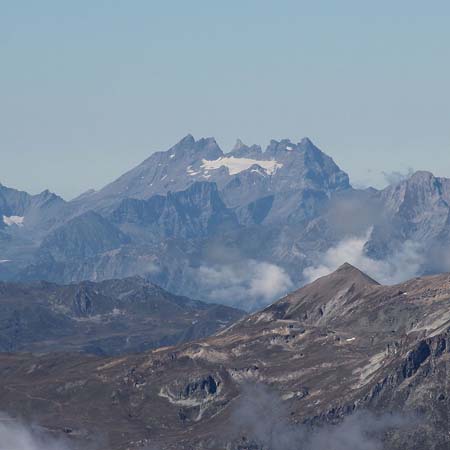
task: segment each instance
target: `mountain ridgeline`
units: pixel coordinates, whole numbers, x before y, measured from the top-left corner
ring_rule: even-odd
[[[345,264],[336,271],[290,294],[263,310],[243,319],[209,337],[192,342],[132,355],[108,358],[84,355],[48,354],[40,357],[24,354],[0,354],[0,408],[11,416],[32,419],[39,410],[40,425],[58,435],[67,434],[74,449],[83,449],[93,442],[98,450],[136,450],[144,448],[171,450],[205,449],[214,450],[312,450],[328,448],[403,450],[445,450],[450,447],[448,373],[450,341],[450,274],[418,278],[393,286],[383,286],[351,265]],[[76,312],[84,317],[86,307]]]
[[[189,134],[169,150],[156,152],[136,167],[98,191],[90,191],[69,202],[46,191],[37,196],[0,186],[0,279],[7,281],[45,280],[59,283],[141,276],[177,294],[251,309],[264,305],[310,279],[308,270],[330,256],[326,253],[352,238],[366,237],[360,258],[366,258],[382,275],[396,271],[389,266],[404,260],[413,261],[415,275],[437,273],[450,269],[450,260],[447,255],[450,247],[450,180],[436,177],[427,172],[417,172],[410,177],[383,190],[353,188],[346,173],[306,137],[296,144],[289,140],[271,141],[264,151],[257,145],[248,146],[239,141],[230,153],[224,153],[213,138],[195,139]],[[256,286],[261,277],[271,280],[263,294]],[[394,281],[408,278],[399,269]],[[333,264],[326,260],[324,264],[330,270]],[[238,279],[238,290],[231,281]],[[388,260],[386,268],[379,264]]]
[[[212,137],[198,140],[189,135],[167,151],[153,153],[146,161],[98,191],[90,191],[69,202],[47,191],[35,196],[0,185],[0,410],[11,420],[37,421],[41,429],[60,440],[64,435],[68,449],[121,450],[157,449],[162,450],[314,450],[337,447],[394,450],[446,450],[450,447],[448,373],[450,349],[450,275],[450,257],[450,180],[421,171],[382,190],[353,188],[346,173],[308,139],[272,141],[265,150],[238,142],[232,151],[224,154]],[[341,260],[348,257],[361,264],[361,270]]]
[[[58,285],[46,282],[22,283],[0,283],[0,352],[82,352],[100,355],[117,355],[125,353],[132,353],[175,344],[207,336],[243,317],[243,312],[226,306],[210,304],[174,295],[138,277],[119,280],[110,280],[97,283],[89,282],[67,285]]]

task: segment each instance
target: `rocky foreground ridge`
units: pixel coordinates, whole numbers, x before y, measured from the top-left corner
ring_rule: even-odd
[[[449,424],[450,274],[418,278],[393,286],[383,286],[347,263],[336,271],[296,291],[263,310],[244,319],[210,337],[180,346],[161,348],[141,354],[107,358],[74,354],[52,354],[39,357],[28,354],[3,354],[0,358],[0,409],[11,415],[37,420],[46,428],[69,437],[74,447],[85,448],[91,444],[102,450],[149,449],[288,449],[281,446],[281,435],[269,444],[243,418],[253,414],[248,409],[236,424],[236,416],[247,400],[244,393],[247,385],[270,387],[283,406],[289,426],[322,426],[337,423],[364,410],[406,418],[401,426],[391,421],[393,429],[378,430],[381,448],[392,450],[442,450],[450,448]]]

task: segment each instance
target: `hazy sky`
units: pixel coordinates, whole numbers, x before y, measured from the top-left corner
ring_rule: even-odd
[[[34,192],[49,188],[69,199],[89,188],[101,187],[157,150],[166,149],[189,132],[197,137],[214,135],[224,150],[229,150],[238,136],[245,142],[266,145],[270,139],[288,137],[296,141],[307,135],[359,183],[382,182],[381,171],[406,171],[411,167],[431,170],[438,175],[450,176],[450,1],[379,0],[375,1],[297,1],[231,0],[225,1],[77,0],[0,1],[0,183]]]

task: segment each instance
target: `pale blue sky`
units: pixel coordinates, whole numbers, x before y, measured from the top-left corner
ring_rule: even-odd
[[[0,182],[35,193],[47,187],[69,199],[90,187],[99,188],[155,151],[167,148],[189,132],[197,137],[214,135],[224,150],[229,150],[238,136],[247,143],[267,144],[270,139],[288,137],[296,141],[307,135],[358,182],[382,182],[381,172],[422,168],[450,178],[450,1],[287,1],[242,0],[238,1],[64,0],[0,1]]]

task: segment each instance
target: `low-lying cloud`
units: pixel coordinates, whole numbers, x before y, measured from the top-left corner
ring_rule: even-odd
[[[28,426],[13,419],[5,415],[0,415],[0,450],[70,450],[69,445],[61,440],[50,437],[41,431],[38,427]]]
[[[396,171],[387,172],[383,171],[382,174],[386,182],[390,185],[397,184],[411,177],[414,173],[415,172],[413,168],[407,168],[409,169],[404,172]]]
[[[375,415],[368,412],[357,413],[348,417],[338,425],[328,425],[314,428],[304,425],[296,425],[289,422],[289,412],[278,394],[263,384],[244,386],[233,412],[233,423],[236,440],[245,440],[249,443],[256,443],[262,448],[273,450],[324,450],[328,449],[339,450],[379,450],[383,449],[382,440],[384,433],[393,428],[399,428],[412,423],[412,419],[393,414]]]
[[[258,261],[251,258],[230,263],[200,266],[196,274],[199,285],[207,294],[211,300],[225,304],[237,306],[249,310],[264,306],[287,293],[293,286],[292,281],[284,269],[274,264]]]
[[[396,284],[417,276],[424,261],[424,257],[419,244],[409,240],[404,242],[400,248],[393,252],[393,254],[386,259],[382,260],[375,260],[366,255],[364,251],[364,246],[370,238],[371,232],[371,228],[362,236],[357,236],[346,238],[341,241],[335,246],[328,249],[322,256],[317,265],[307,267],[303,272],[303,276],[306,282],[310,282],[322,276],[324,276],[332,272],[345,262],[352,264],[382,284]]]

